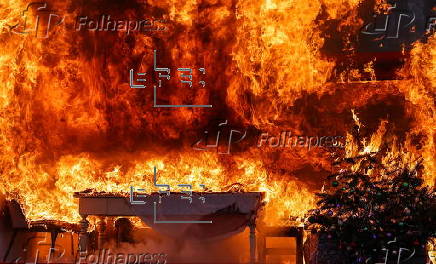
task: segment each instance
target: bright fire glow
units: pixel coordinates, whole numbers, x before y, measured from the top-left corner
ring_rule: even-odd
[[[0,58],[0,152],[1,172],[0,191],[21,202],[29,219],[79,220],[77,200],[73,198],[73,192],[91,189],[100,192],[128,192],[130,185],[156,192],[152,179],[153,167],[157,166],[159,183],[172,185],[191,184],[200,191],[199,184],[204,184],[211,191],[261,191],[266,193],[265,214],[273,225],[287,220],[293,216],[301,217],[309,209],[314,207],[314,193],[321,184],[317,172],[327,172],[331,169],[328,152],[319,148],[310,152],[305,149],[258,149],[254,143],[243,151],[229,155],[195,151],[189,146],[219,111],[229,113],[226,117],[239,125],[274,134],[287,130],[313,136],[329,130],[317,130],[318,124],[329,122],[332,127],[337,122],[336,115],[346,116],[352,127],[352,117],[363,127],[367,125],[360,119],[359,110],[374,96],[400,95],[405,99],[404,114],[412,121],[400,152],[424,157],[426,184],[435,185],[434,101],[436,68],[436,38],[431,38],[427,44],[416,44],[407,62],[398,74],[404,80],[376,82],[371,62],[364,67],[372,79],[358,93],[346,92],[353,89],[346,76],[358,76],[354,68],[347,69],[349,74],[338,76],[337,84],[330,80],[337,62],[321,54],[325,39],[319,20],[339,19],[339,28],[360,28],[362,21],[356,18],[359,0],[288,1],[280,0],[240,0],[234,6],[232,1],[149,1],[148,5],[161,9],[169,22],[168,31],[160,33],[161,42],[156,42],[152,35],[142,34],[126,36],[124,32],[76,32],[70,28],[61,26],[50,32],[49,38],[37,38],[33,34],[23,35],[2,31]],[[145,89],[129,89],[127,70],[134,66],[145,72],[153,68],[153,50],[157,47],[161,52],[162,64],[172,63],[174,67],[206,67],[209,78],[206,91],[196,88],[188,89],[174,80],[166,98],[170,103],[179,104],[186,100],[199,104],[213,100],[217,110],[192,109],[188,108],[164,110],[152,108],[151,84]],[[27,6],[26,2],[1,0],[0,28],[24,22],[21,13]],[[388,121],[374,120],[378,128],[363,144],[365,153],[379,151],[390,134]],[[96,7],[79,8],[66,1],[51,6],[57,13],[65,15],[65,25],[73,26],[76,15],[101,14]],[[331,96],[335,94],[342,99],[312,110],[328,112],[325,120],[310,120],[311,110],[289,110],[304,108],[324,96]],[[349,134],[346,155],[359,155],[356,144]],[[142,15],[152,17],[153,8],[143,6]],[[121,14],[128,18],[135,14],[131,7]],[[307,167],[311,168],[311,175],[299,176]],[[34,18],[38,14],[30,12],[28,19]],[[191,26],[207,25],[200,29]],[[314,95],[307,100],[306,94]]]

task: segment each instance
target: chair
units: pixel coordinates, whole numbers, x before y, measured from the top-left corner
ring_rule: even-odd
[[[303,264],[303,227],[262,227],[259,231],[259,263],[266,264],[266,255],[296,255],[296,264]],[[295,251],[290,248],[266,248],[266,237],[296,237],[296,249]]]
[[[65,222],[53,220],[27,221],[27,220],[19,203],[15,200],[11,200],[7,202],[7,212],[10,217],[13,230],[12,236],[5,254],[3,258],[3,262],[6,262],[8,256],[14,244],[16,237],[19,232],[49,232],[51,235],[51,246],[50,250],[54,250],[58,234],[61,233],[71,231],[72,247],[72,252],[74,252],[73,233],[74,232],[78,233],[81,230],[77,224],[72,224]]]

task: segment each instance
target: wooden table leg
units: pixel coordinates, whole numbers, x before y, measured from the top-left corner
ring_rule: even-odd
[[[82,219],[79,223],[80,225],[79,242],[79,254],[87,252],[88,244],[88,232],[89,223],[86,219],[87,215],[82,215]]]
[[[106,240],[106,219],[104,216],[100,216],[97,224],[98,238],[98,245],[97,249],[101,249],[100,250],[104,248],[104,244]]]
[[[296,237],[296,263],[299,264],[303,264],[303,228],[299,227],[298,229],[298,233]]]
[[[255,260],[256,244],[256,236],[255,232],[256,230],[256,226],[255,221],[251,221],[249,225],[250,231],[250,237],[249,235],[250,242],[250,264],[255,264]]]
[[[257,243],[256,250],[257,248],[257,255],[258,259],[257,260],[259,264],[265,264],[266,262],[265,248],[266,246],[266,238],[265,234],[261,231],[258,230]]]

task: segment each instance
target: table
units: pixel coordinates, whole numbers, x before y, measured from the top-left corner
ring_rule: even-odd
[[[210,237],[226,237],[242,231],[247,225],[250,229],[249,241],[250,245],[250,263],[255,263],[256,239],[256,220],[258,212],[263,205],[264,194],[260,192],[193,192],[190,200],[185,193],[152,193],[145,196],[138,195],[131,197],[126,194],[83,192],[76,192],[74,197],[79,199],[79,212],[82,217],[80,224],[81,228],[79,236],[79,251],[83,252],[87,250],[88,244],[88,232],[89,223],[86,219],[88,215],[92,215],[104,217],[109,216],[137,216],[155,231],[177,236],[184,236],[188,235],[193,238],[203,239]],[[104,231],[99,233],[98,240],[100,246],[104,239]],[[103,220],[96,228],[101,231],[105,229],[105,224]]]

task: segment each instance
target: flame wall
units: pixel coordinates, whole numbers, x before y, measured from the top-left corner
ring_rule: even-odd
[[[283,131],[310,136],[328,136],[345,135],[354,125],[352,109],[357,113],[368,137],[376,132],[383,119],[389,124],[385,133],[402,145],[404,151],[423,156],[427,183],[434,186],[434,154],[435,37],[424,43],[417,43],[392,81],[350,82],[349,76],[359,77],[354,64],[343,64],[355,52],[355,36],[362,25],[362,7],[376,5],[354,0],[293,1],[269,0],[124,1],[48,1],[49,8],[65,18],[63,23],[50,30],[47,38],[40,38],[32,34],[11,34],[11,26],[24,23],[22,13],[30,2],[1,0],[0,17],[1,34],[0,71],[0,112],[1,172],[0,191],[20,200],[29,219],[55,219],[73,221],[79,219],[77,202],[72,198],[73,192],[88,189],[110,192],[127,192],[132,185],[152,189],[152,168],[157,165],[160,182],[174,186],[181,183],[204,184],[212,191],[223,191],[234,183],[240,183],[244,191],[267,191],[266,216],[270,219],[285,219],[291,216],[302,216],[305,210],[314,206],[314,192],[322,186],[324,177],[332,170],[331,155],[338,150],[319,148],[257,148],[258,136],[262,132],[278,135]],[[152,83],[157,84],[157,77],[153,70],[153,50],[158,50],[159,66],[171,68],[185,67],[206,69],[206,88],[183,86],[176,77],[159,90],[159,100],[172,104],[212,104],[213,108],[154,108]],[[81,15],[96,18],[106,13],[114,18],[135,20],[153,17],[167,19],[166,31],[142,33],[76,31],[76,18]],[[248,130],[247,139],[228,155],[193,150],[191,146],[206,130],[217,124],[217,120],[228,120],[230,125]],[[148,73],[149,82],[146,89],[129,88],[129,68]],[[36,11],[28,11],[28,20],[38,16]],[[370,63],[366,69],[368,73],[374,72]],[[380,140],[378,146],[393,142]]]

